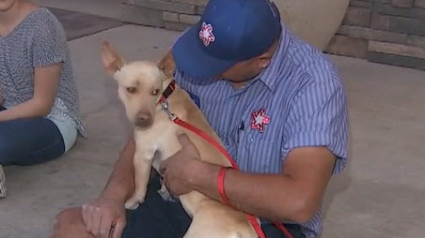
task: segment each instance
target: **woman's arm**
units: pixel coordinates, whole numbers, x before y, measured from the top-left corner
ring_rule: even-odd
[[[57,63],[52,65],[44,67],[35,68],[34,83],[34,93],[33,98],[25,102],[6,110],[0,112],[0,121],[8,121],[17,119],[34,118],[41,117],[45,116],[49,114],[54,103],[60,79],[60,75],[62,70],[63,63]],[[0,97],[0,103],[2,98]]]

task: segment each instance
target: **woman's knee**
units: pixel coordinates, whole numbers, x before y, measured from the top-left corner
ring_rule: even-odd
[[[82,210],[79,206],[74,208],[71,208],[64,210],[57,215],[55,219],[53,230],[51,238],[94,238],[91,234],[86,231],[83,221],[82,216]]]
[[[0,123],[0,164],[7,165],[22,165],[22,166],[39,164],[44,163],[57,158],[63,155],[65,149],[62,137],[53,122],[47,123],[43,120],[33,119],[35,120],[23,120]],[[33,129],[37,127],[37,131]]]

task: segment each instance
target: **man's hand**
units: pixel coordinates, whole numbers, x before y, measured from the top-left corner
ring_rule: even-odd
[[[82,210],[83,221],[84,221],[87,231],[97,238],[117,238],[121,237],[122,232],[126,224],[125,208],[123,203],[117,200],[103,196],[96,200],[90,203],[83,205]]]
[[[188,193],[194,189],[190,186],[191,182],[192,175],[198,171],[198,167],[203,164],[200,160],[199,152],[187,136],[186,134],[182,134],[178,136],[180,144],[182,145],[182,149],[161,163],[160,168],[160,174],[163,176],[165,184],[168,189],[173,196],[177,196]]]

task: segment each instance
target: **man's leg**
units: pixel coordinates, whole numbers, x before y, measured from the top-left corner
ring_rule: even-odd
[[[52,234],[51,234],[50,238],[95,238],[91,234],[87,232],[83,221],[82,214],[82,210],[79,206],[74,208],[70,208],[63,211],[57,215]]]
[[[277,228],[272,224],[263,224],[262,227],[264,233],[267,238],[289,238],[285,236],[282,231]],[[305,238],[305,235],[302,233],[301,228],[299,225],[295,224],[284,224],[285,227],[292,236],[294,238]]]
[[[122,238],[180,238],[184,236],[191,222],[190,218],[179,203],[168,202],[164,201],[157,191],[160,187],[158,176],[155,176],[151,181],[148,187],[148,191],[145,201],[138,209],[127,212],[127,225],[122,235]],[[73,208],[65,211],[58,215],[54,230],[54,234],[52,238],[95,238],[90,234],[86,230],[82,219],[81,208]],[[267,238],[288,238],[272,224],[262,225],[262,228]],[[284,225],[294,238],[306,238],[302,233],[299,225]]]
[[[138,209],[127,212],[127,225],[122,235],[122,238],[179,238],[183,237],[190,225],[191,219],[184,210],[179,202],[165,202],[157,192],[160,188],[159,177],[155,176],[151,181],[148,187],[148,191],[144,203],[140,205]],[[55,234],[52,238],[94,238],[85,229],[83,222],[80,208],[72,208],[60,214],[57,219],[57,223],[55,226]],[[288,238],[272,224],[265,224],[262,228],[267,238]],[[305,238],[299,225],[284,225],[294,238]]]
[[[127,225],[123,233],[122,238],[137,238],[141,237],[146,238],[170,238],[177,237],[175,238],[183,237],[187,230],[191,222],[191,218],[187,214],[179,202],[172,202],[164,201],[160,195],[157,192],[160,188],[159,176],[155,176],[151,181],[149,185],[147,194],[144,202],[137,210],[128,211],[127,216]]]
[[[144,204],[140,205],[138,209],[127,212],[127,225],[122,235],[122,238],[178,238],[183,237],[190,224],[191,220],[179,203],[169,202],[165,202],[157,192],[160,187],[158,176],[155,176],[150,182]],[[52,238],[94,238],[91,234],[86,231],[83,221],[81,208],[72,208],[64,211],[57,216]]]
[[[137,238],[141,237],[146,238],[179,238],[183,237],[190,225],[191,219],[183,209],[180,203],[167,202],[163,200],[157,192],[160,187],[158,176],[157,176],[152,179],[145,202],[144,204],[134,211],[129,211],[127,217],[127,226],[124,231],[122,238]],[[282,231],[278,229],[272,224],[265,224],[261,226],[267,238],[287,238]],[[285,227],[294,238],[305,238],[299,225],[293,224],[285,224]]]
[[[21,119],[10,121],[0,122],[0,165],[32,165],[42,163],[56,158],[63,154],[65,150],[64,142],[61,134],[58,128],[51,120],[44,118],[37,118],[33,119]],[[0,108],[0,110],[4,110],[4,108]]]

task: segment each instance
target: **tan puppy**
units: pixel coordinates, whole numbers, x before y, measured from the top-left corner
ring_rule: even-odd
[[[158,103],[163,92],[173,79],[171,74],[174,68],[173,60],[166,56],[158,65],[152,62],[144,61],[131,62],[127,64],[121,56],[117,54],[107,42],[103,42],[102,49],[102,59],[106,70],[118,83],[118,91],[119,97],[125,107],[128,118],[134,126],[134,136],[136,143],[136,149],[134,157],[135,175],[135,193],[124,205],[129,209],[135,209],[144,200],[152,166],[158,171],[160,163],[182,148],[177,138],[178,133],[185,132],[199,151],[201,159],[208,162],[226,166],[230,166],[229,162],[217,149],[197,135],[184,129],[170,120],[167,114]],[[193,218],[191,225],[184,237],[189,238],[253,238],[257,237],[245,214],[234,210],[205,196],[196,191],[178,197],[187,213]],[[201,112],[185,91],[177,86],[167,100],[170,110],[181,119],[201,129],[222,144],[219,138],[214,132]],[[165,186],[160,190],[165,193]]]

